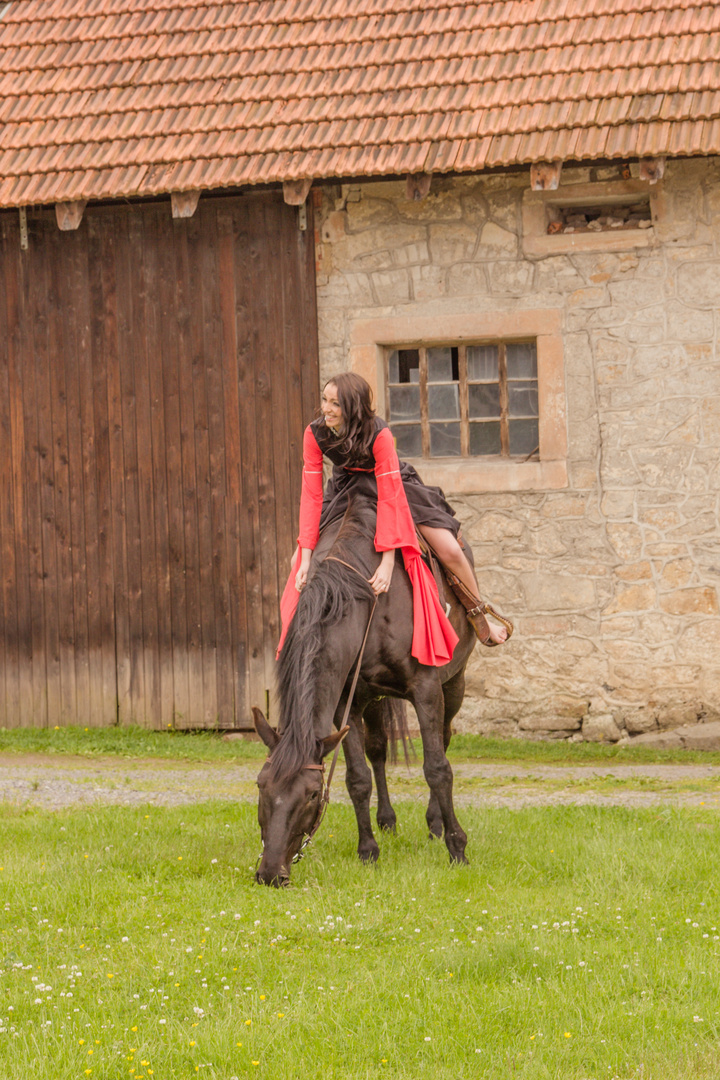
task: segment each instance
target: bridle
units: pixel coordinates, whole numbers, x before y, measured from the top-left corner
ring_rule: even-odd
[[[305,832],[298,851],[293,857],[292,862],[293,866],[303,858],[308,847],[319,829],[330,801],[330,789],[341,746],[350,729],[347,722],[352,705],[367,641],[378,598],[375,596],[356,663],[355,669],[340,728],[340,737],[336,745],[328,772],[325,777],[325,761],[318,764],[311,763],[304,765],[303,769],[321,771],[322,792],[315,818],[309,832]],[[325,561],[339,562],[357,574],[367,583],[363,575],[357,568],[337,557],[328,554]],[[262,858],[262,851],[256,863],[256,870]],[[271,755],[267,763],[273,759]],[[260,839],[264,849],[264,841]]]

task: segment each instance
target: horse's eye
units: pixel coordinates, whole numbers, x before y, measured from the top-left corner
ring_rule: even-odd
[[[310,799],[312,800],[316,800],[318,795],[317,791],[313,791],[310,795]]]

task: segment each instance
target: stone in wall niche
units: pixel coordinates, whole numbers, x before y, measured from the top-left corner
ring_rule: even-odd
[[[624,710],[622,716],[626,730],[631,735],[636,735],[645,733],[657,729],[657,710],[650,706],[645,707],[641,706],[637,708]],[[617,723],[617,714],[615,714],[616,718]]]
[[[720,614],[718,603],[717,590],[713,587],[704,587],[700,588],[686,588],[667,594],[662,594],[660,598],[660,608],[669,614],[678,615],[703,614],[710,614],[715,615]]]

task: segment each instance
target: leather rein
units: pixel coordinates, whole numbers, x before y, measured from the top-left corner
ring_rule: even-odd
[[[356,663],[354,674],[339,730],[340,737],[336,745],[328,772],[325,778],[325,762],[304,765],[303,769],[320,771],[322,775],[323,789],[315,820],[309,832],[305,833],[299,849],[291,862],[295,864],[301,860],[319,828],[321,824],[330,801],[330,789],[341,746],[350,729],[347,722],[352,705],[371,625],[379,597],[375,596]],[[325,560],[339,563],[351,570],[367,582],[363,575],[357,568],[337,557],[328,554]]]

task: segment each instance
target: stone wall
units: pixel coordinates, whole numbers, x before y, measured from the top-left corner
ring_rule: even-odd
[[[451,497],[474,548],[481,590],[515,618],[517,635],[505,649],[476,648],[470,665],[466,702],[455,726],[460,730],[514,736],[608,740],[720,717],[720,624],[717,589],[720,578],[720,366],[716,344],[720,298],[720,162],[716,159],[668,162],[663,191],[664,213],[647,246],[624,252],[599,251],[528,257],[522,254],[522,197],[530,182],[527,172],[433,181],[431,194],[421,202],[407,202],[403,181],[324,188],[318,214],[318,296],[322,378],[347,368],[354,322],[376,317],[551,309],[561,313],[569,444],[567,489],[489,492]],[[616,179],[619,169],[565,169],[562,185]]]

